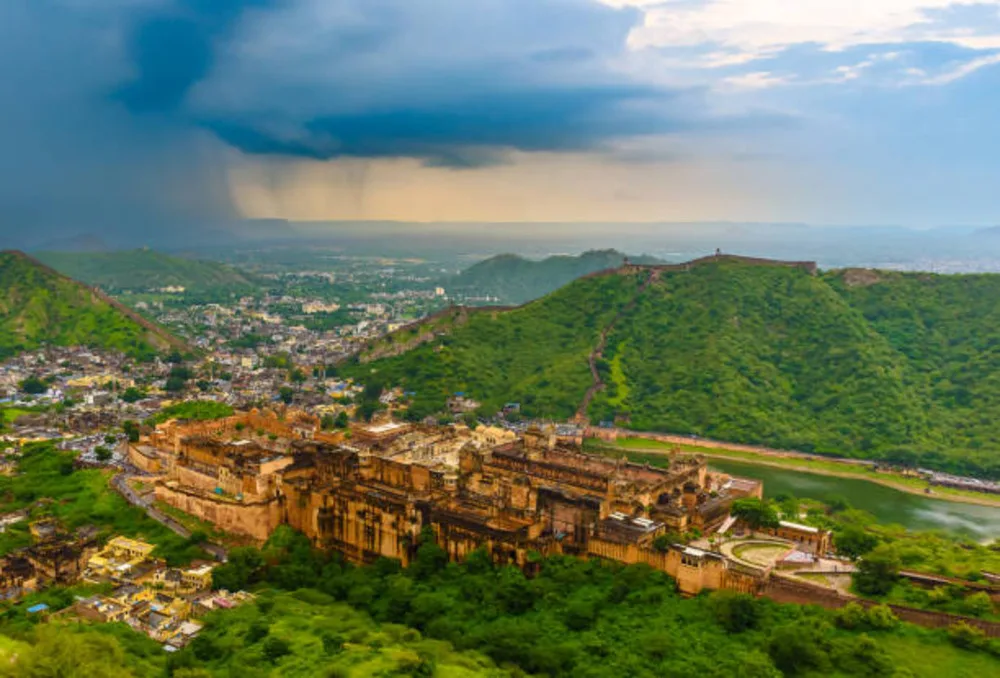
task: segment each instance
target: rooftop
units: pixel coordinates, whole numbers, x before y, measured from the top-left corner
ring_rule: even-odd
[[[780,521],[779,524],[782,527],[801,531],[815,534],[821,531],[817,528],[805,525],[787,521]]]

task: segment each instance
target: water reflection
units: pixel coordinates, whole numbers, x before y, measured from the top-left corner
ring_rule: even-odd
[[[972,537],[980,541],[989,541],[1000,537],[1000,509],[989,507],[945,501],[911,494],[861,480],[822,476],[790,470],[712,459],[709,465],[724,472],[764,480],[765,495],[771,497],[780,494],[790,494],[798,497],[824,500],[833,497],[843,497],[853,506],[873,514],[879,522],[899,524],[911,530],[935,530]]]

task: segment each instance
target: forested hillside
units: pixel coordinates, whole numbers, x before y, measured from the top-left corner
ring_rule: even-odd
[[[588,361],[591,352],[602,384],[586,411],[592,422],[611,421],[640,430],[656,430],[828,454],[904,461],[960,472],[1000,477],[1000,379],[993,368],[1000,365],[1000,313],[990,304],[1000,290],[1000,276],[934,276],[841,272],[813,275],[807,268],[753,263],[723,257],[688,267],[639,268],[581,279],[540,300],[511,311],[472,314],[463,326],[437,327],[434,338],[398,356],[346,367],[354,375],[398,384],[415,393],[414,411],[420,415],[441,409],[450,394],[461,391],[484,404],[483,413],[495,411],[508,402],[520,402],[525,417],[571,418],[593,382]]]
[[[65,346],[80,345],[119,350],[136,357],[147,357],[158,351],[174,348],[186,349],[183,342],[103,295],[52,270],[20,252],[0,252],[0,325],[0,358],[47,344]]]
[[[596,250],[586,252],[578,256],[558,255],[538,261],[511,254],[499,255],[476,264],[444,283],[451,296],[488,298],[499,304],[522,304],[545,295],[578,278],[595,272],[620,267],[626,258],[624,254],[615,250]],[[648,257],[640,257],[633,260],[637,263],[656,263],[655,259]]]
[[[252,276],[233,267],[220,263],[172,256],[148,249],[137,249],[124,251],[104,252],[42,252],[37,255],[39,260],[66,275],[109,291],[145,291],[177,285],[193,292],[225,292],[246,293],[259,286]]]

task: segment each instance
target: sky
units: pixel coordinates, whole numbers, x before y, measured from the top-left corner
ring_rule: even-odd
[[[163,229],[202,230],[244,219],[458,221],[729,221],[908,226],[996,225],[1000,204],[1000,0],[372,0],[3,0],[0,14],[0,239],[59,237],[82,232],[125,234]]]

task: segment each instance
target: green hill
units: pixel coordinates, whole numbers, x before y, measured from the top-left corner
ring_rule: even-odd
[[[122,351],[136,357],[146,357],[156,352],[172,348],[187,349],[183,342],[98,291],[66,277],[19,251],[0,252],[0,287],[5,291],[0,298],[0,358],[47,344],[66,346],[83,345]]]
[[[622,265],[627,256],[615,250],[594,250],[575,256],[559,255],[536,261],[512,254],[499,255],[475,264],[444,283],[445,287],[452,296],[468,297],[485,297],[502,304],[522,304],[545,295],[580,277],[603,270],[616,269]],[[654,259],[647,257],[632,260],[636,263],[659,263]]]
[[[638,430],[657,430],[830,454],[909,461],[958,472],[1000,476],[1000,345],[1000,312],[990,303],[1000,295],[1000,276],[937,276],[838,271],[817,275],[812,267],[721,257],[681,266],[634,267],[581,279],[540,300],[512,310],[470,312],[437,318],[434,325],[410,328],[369,348],[347,372],[361,378],[377,377],[416,393],[416,413],[439,411],[451,393],[464,392],[494,412],[507,402],[520,402],[524,416],[569,419],[579,410],[592,422],[613,420]]]
[[[195,293],[246,293],[258,288],[258,283],[252,276],[235,268],[221,263],[178,257],[147,249],[107,252],[43,252],[36,255],[39,260],[66,275],[112,292],[129,291],[138,292],[178,286]]]

